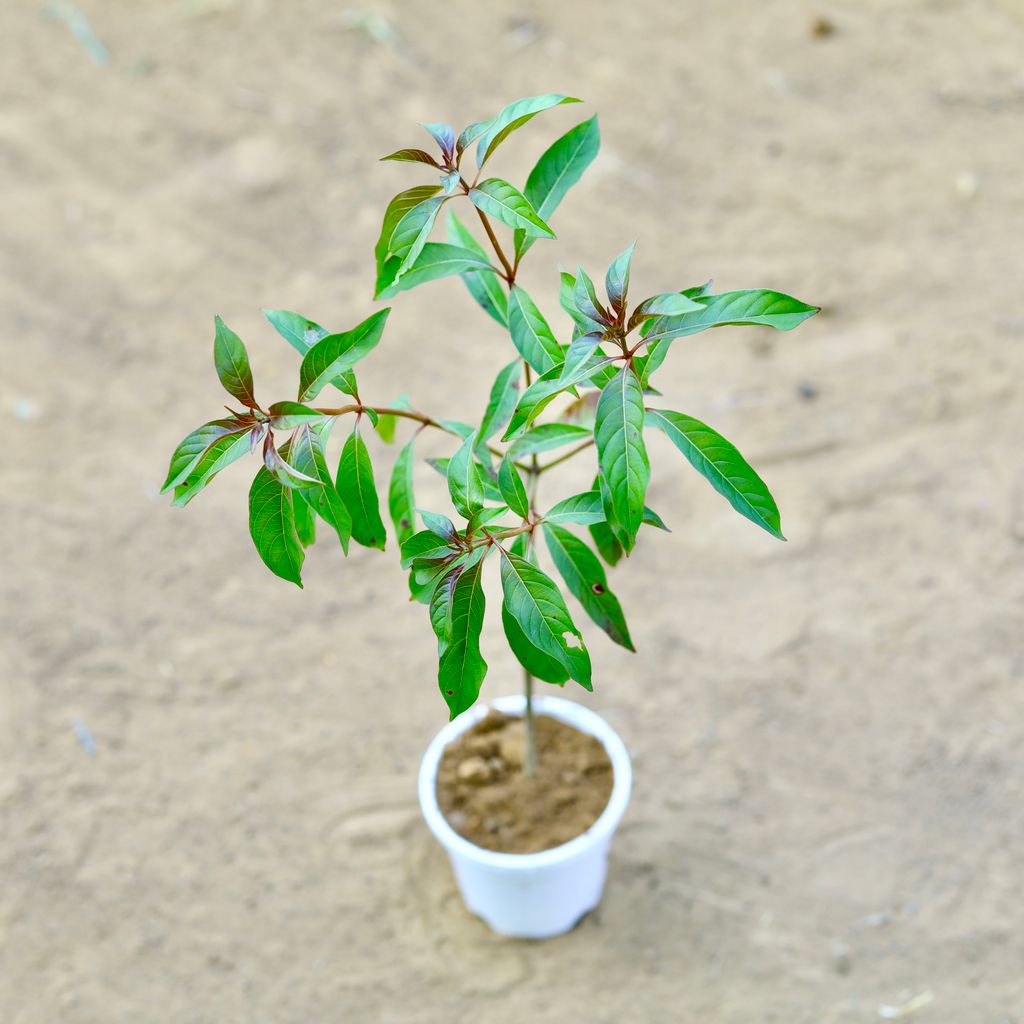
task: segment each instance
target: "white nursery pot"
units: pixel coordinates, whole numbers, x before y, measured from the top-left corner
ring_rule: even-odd
[[[590,829],[561,846],[535,853],[519,854],[496,852],[478,847],[454,831],[442,814],[436,799],[436,773],[445,747],[485,716],[489,705],[477,705],[448,724],[436,736],[422,758],[418,781],[419,801],[428,826],[447,851],[467,909],[481,917],[497,933],[515,937],[539,939],[564,934],[599,903],[604,887],[610,843],[628,802],[631,788],[631,763],[623,741],[599,715],[578,704],[557,697],[541,696],[533,698],[534,714],[553,717],[597,738],[606,750],[614,771],[613,789],[606,808]],[[507,715],[522,716],[526,698],[520,695],[497,698],[489,706]]]

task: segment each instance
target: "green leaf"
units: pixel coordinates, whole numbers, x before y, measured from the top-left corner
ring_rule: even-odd
[[[415,533],[401,543],[401,567],[406,570],[417,560],[425,558],[438,558],[457,553],[457,549],[452,547],[448,540],[431,530],[427,529]],[[452,525],[452,537],[456,536]]]
[[[451,160],[454,154],[454,149],[456,141],[453,128],[446,123],[430,123],[421,125],[432,137],[438,145],[447,161]]]
[[[547,322],[527,292],[516,284],[511,290],[508,299],[508,325],[513,342],[522,357],[539,375],[564,362],[564,355]]]
[[[379,159],[382,161],[392,161],[420,163],[424,163],[436,168],[440,166],[434,158],[424,150],[416,148],[403,148]]]
[[[617,520],[611,498],[611,491],[603,475],[599,472],[595,482],[601,496],[606,522],[613,536],[625,552],[631,550],[631,544],[625,529]]]
[[[555,238],[554,234],[544,221],[540,218],[523,194],[505,180],[491,177],[469,191],[469,199],[483,212],[514,228],[525,231],[529,236]]]
[[[540,96],[524,98],[507,105],[497,116],[488,123],[477,144],[477,160],[479,168],[483,166],[495,150],[508,135],[524,125],[538,113],[559,105],[580,102],[578,99],[558,94],[547,94]]]
[[[663,338],[649,345],[646,355],[634,357],[634,368],[640,380],[642,388],[646,391],[649,385],[650,377],[663,363],[670,345],[670,339]]]
[[[458,158],[461,158],[462,153],[487,130],[493,122],[493,120],[472,123],[464,129],[460,134],[456,142],[456,154]]]
[[[298,314],[284,310],[271,310],[263,309],[264,315],[282,337],[290,343],[302,356],[319,341],[330,333],[316,323]],[[347,394],[355,396],[358,392],[355,374],[350,370],[342,373],[330,383]]]
[[[397,257],[389,257],[382,265],[379,271],[375,299],[389,299],[399,292],[433,280],[470,271],[484,271],[493,273],[493,268],[488,260],[466,248],[449,244],[428,242],[424,246],[415,264],[396,281],[395,277],[402,263]]]
[[[478,560],[459,574],[452,589],[451,598],[450,625],[445,649],[440,658],[438,674],[439,688],[449,707],[452,720],[470,707],[476,700],[487,671],[487,665],[480,651],[480,640],[485,610],[485,598],[481,580],[482,561]]]
[[[565,377],[571,376],[580,368],[592,360],[596,352],[598,356],[603,355],[603,351],[598,348],[604,334],[596,331],[578,335],[571,343],[566,353],[561,375]]]
[[[551,657],[535,646],[525,635],[503,601],[502,608],[502,621],[507,641],[515,657],[530,674],[539,679],[557,685],[563,685],[569,678],[569,673],[559,660]],[[526,534],[519,534],[512,542],[510,549],[513,553],[536,565],[537,561],[532,544],[528,542]]]
[[[316,514],[301,492],[294,492],[293,497],[293,508],[295,520],[296,534],[300,543],[305,550],[315,543],[316,531]]]
[[[508,298],[504,285],[493,270],[468,272],[460,275],[475,301],[494,319],[503,326],[507,326],[508,318]],[[489,259],[484,249],[458,218],[450,208],[447,219],[447,235],[449,243],[461,246],[477,254],[481,259],[489,263]]]
[[[605,522],[605,515],[600,492],[595,489],[566,498],[552,506],[542,517],[545,522],[555,524],[571,523],[589,526]]]
[[[573,292],[573,302],[577,311],[585,318],[604,326],[611,322],[611,318],[598,299],[593,282],[582,267],[578,267]]]
[[[329,335],[317,342],[307,353],[303,359],[300,370],[299,398],[303,401],[312,399],[339,374],[350,369],[377,345],[383,332],[390,306],[375,313],[348,332]]]
[[[271,571],[280,577],[302,587],[300,572],[304,558],[303,550],[296,533],[295,521],[291,491],[276,479],[265,467],[260,467],[249,492],[250,533],[259,555]]]
[[[428,239],[442,205],[447,201],[448,197],[443,195],[425,200],[407,212],[396,226],[388,244],[388,256],[398,257],[401,261],[395,273],[394,282],[398,281],[415,263]]]
[[[423,509],[416,509],[428,530],[449,544],[454,542],[459,534],[452,521],[446,516]]]
[[[323,482],[316,477],[304,474],[288,463],[275,447],[271,435],[264,446],[264,465],[278,481],[288,488],[300,490],[324,486]]]
[[[383,550],[386,542],[386,535],[379,511],[379,502],[369,452],[360,434],[357,426],[347,440],[342,451],[337,478],[337,489],[352,519],[352,537],[363,546]]]
[[[375,424],[378,434],[385,443],[390,444],[394,441],[399,416],[384,413],[379,415]],[[407,395],[403,394],[393,403],[390,408],[406,410],[410,408],[409,400]]]
[[[258,407],[253,392],[253,378],[246,349],[240,338],[217,315],[215,322],[214,360],[217,374],[222,384],[227,392],[250,409]]]
[[[452,501],[457,511],[467,519],[483,504],[483,491],[478,469],[473,458],[473,449],[476,438],[475,432],[467,438],[451,458],[447,470],[447,482]]]
[[[557,395],[588,378],[598,369],[613,362],[614,357],[601,357],[595,361],[581,367],[567,378],[561,378],[561,367],[557,366],[543,374],[530,386],[524,391],[502,440],[509,440],[530,424]]]
[[[603,390],[598,405],[594,432],[601,472],[608,485],[614,519],[624,530],[622,541],[627,551],[631,550],[643,518],[644,499],[650,475],[650,466],[643,438],[644,412],[643,393],[636,375],[628,366],[624,366]]]
[[[296,313],[285,310],[275,310],[263,309],[263,314],[279,334],[301,354],[303,355],[318,341],[329,333],[316,323]]]
[[[184,506],[204,488],[214,476],[228,465],[250,452],[251,448],[251,431],[240,433],[233,433],[222,436],[213,441],[187,471],[174,488],[172,504],[176,506]]]
[[[584,334],[596,331],[602,334],[606,325],[601,321],[582,314],[577,308],[575,302],[575,295],[577,280],[574,276],[561,269],[560,274],[561,282],[559,300],[564,311],[568,313],[579,333]]]
[[[485,527],[489,526],[509,514],[509,508],[503,505],[496,507],[482,507],[476,510],[468,520],[466,534],[470,535]]]
[[[635,242],[613,260],[606,274],[606,291],[613,310],[620,313],[625,309],[628,289],[631,262],[636,243]]]
[[[501,574],[505,605],[529,642],[562,665],[569,675],[586,689],[591,690],[591,662],[581,635],[573,622],[560,592],[551,579],[525,559],[513,553],[502,551]]]
[[[508,457],[520,461],[524,456],[549,451],[565,445],[589,439],[592,435],[589,429],[575,425],[560,423],[550,423],[535,427],[525,432],[512,444],[508,452]]]
[[[675,338],[692,334],[714,327],[732,325],[762,325],[785,331],[792,329],[819,311],[819,307],[810,306],[792,297],[771,290],[748,290],[701,296],[693,300],[703,308],[698,312],[690,312],[675,316],[660,317],[651,321],[643,336],[651,342],[661,338]]]
[[[692,299],[681,293],[672,292],[655,295],[644,300],[634,309],[627,323],[627,331],[633,330],[637,325],[645,320],[664,315],[671,316],[679,315],[690,312],[699,312],[703,307]]]
[[[644,505],[643,524],[652,526],[665,532],[672,532],[667,526],[659,515],[647,506]]]
[[[597,154],[600,144],[600,136],[597,115],[571,129],[556,141],[540,158],[527,179],[524,194],[539,215],[546,221],[555,210],[568,191],[579,179]],[[525,232],[516,231],[515,250],[520,258],[534,242]]]
[[[497,482],[502,498],[512,511],[524,519],[528,516],[528,496],[521,475],[510,457],[506,456],[499,465]]]
[[[180,442],[172,455],[167,476],[160,492],[164,493],[182,482],[188,475],[207,449],[220,438],[233,434],[247,434],[253,424],[240,423],[233,419],[222,419],[209,422],[194,430]]]
[[[706,424],[681,413],[664,410],[648,410],[646,419],[648,424],[663,431],[688,460],[739,513],[780,539],[785,539],[782,533],[778,507],[766,485],[732,444]]]
[[[521,366],[520,360],[516,359],[504,367],[499,373],[492,387],[487,407],[480,427],[477,433],[478,445],[485,443],[506,425],[516,406],[520,390]]]
[[[289,401],[283,401],[272,404],[268,410],[271,420],[271,424],[275,429],[286,430],[292,430],[299,426],[310,423],[314,423],[323,419],[324,415],[300,403]]]
[[[388,255],[388,248],[391,237],[397,224],[409,211],[427,199],[437,195],[441,190],[439,185],[421,185],[397,194],[390,202],[386,210],[380,235],[375,247],[375,256],[379,271]]]
[[[389,489],[389,510],[399,545],[402,545],[413,536],[416,530],[414,487],[413,475],[415,434],[401,450],[393,466]]]
[[[327,464],[323,438],[317,430],[306,427],[299,430],[290,446],[289,460],[292,465],[307,476],[316,477],[324,486],[302,492],[303,497],[318,515],[337,532],[343,552],[347,554],[352,530],[352,520],[346,505],[338,493]]]
[[[598,558],[583,541],[561,526],[545,524],[543,530],[550,554],[569,591],[575,596],[589,616],[615,642],[629,650],[635,650],[618,600],[608,587],[606,574]]]
[[[474,433],[474,428],[468,424],[458,421],[446,419],[438,420],[441,427],[447,432],[464,440]]]
[[[622,547],[606,521],[591,524],[588,528],[596,547],[604,560],[611,566],[615,566],[620,560],[624,552]]]
[[[502,608],[502,622],[506,638],[512,653],[523,667],[534,677],[553,684],[562,685],[569,679],[569,673],[559,660],[549,656],[531,643],[503,601]]]

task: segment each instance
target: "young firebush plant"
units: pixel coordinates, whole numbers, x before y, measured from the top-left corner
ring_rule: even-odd
[[[383,550],[386,537],[373,467],[361,429],[368,420],[386,442],[393,442],[400,419],[418,425],[394,461],[387,504],[414,599],[426,605],[439,650],[438,685],[453,718],[476,702],[488,667],[479,648],[486,603],[481,578],[488,557],[499,560],[503,598],[501,617],[509,647],[524,669],[528,733],[527,770],[532,769],[532,679],[563,685],[570,679],[591,690],[591,658],[557,582],[537,564],[540,535],[567,591],[613,641],[633,651],[628,627],[601,561],[613,566],[633,549],[642,526],[666,527],[645,502],[650,473],[644,430],[661,430],[699,473],[742,515],[781,540],[779,511],[768,488],[731,443],[694,417],[664,408],[650,380],[678,338],[723,325],[760,325],[789,331],[819,310],[774,290],[711,292],[709,284],[628,302],[633,245],[615,258],[606,272],[603,300],[585,270],[561,274],[561,305],[571,320],[569,343],[561,341],[530,295],[517,282],[520,265],[536,241],[553,239],[549,218],[599,151],[598,118],[583,121],[556,141],[538,160],[522,190],[483,171],[500,144],[540,112],[578,100],[553,93],[520,100],[458,134],[446,124],[423,125],[437,149],[404,148],[382,159],[420,164],[433,180],[399,193],[387,207],[376,249],[376,298],[383,299],[441,277],[459,275],[478,304],[509,336],[516,355],[498,371],[478,425],[434,418],[401,401],[387,407],[363,401],[353,369],[380,341],[390,309],[383,308],[346,332],[334,333],[291,311],[266,310],[269,323],[301,354],[297,399],[259,404],[244,343],[218,316],[214,344],[215,369],[226,390],[244,409],[193,430],[174,451],[164,490],[173,489],[173,504],[184,506],[230,463],[262,447],[262,464],[249,491],[250,531],[258,552],[273,573],[302,587],[300,569],[320,519],[336,532],[345,554],[351,542]],[[418,434],[429,427],[454,437],[450,458],[428,460],[445,477],[459,525],[442,512],[417,508],[414,496],[414,450]],[[538,482],[570,458],[597,456],[592,488],[545,506],[538,500]],[[346,418],[352,423],[333,474],[325,450],[331,428]],[[457,206],[478,218],[494,255],[490,255],[454,212]],[[351,397],[345,405],[313,404],[328,385]],[[447,205],[447,242],[428,241]],[[543,417],[556,398],[570,403],[555,416]],[[569,527],[587,528],[593,547]],[[495,227],[513,231],[503,245]]]

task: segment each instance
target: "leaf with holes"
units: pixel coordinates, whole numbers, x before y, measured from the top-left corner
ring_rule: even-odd
[[[784,540],[778,507],[766,485],[734,446],[722,436],[702,422],[681,413],[664,410],[647,410],[647,424],[663,431],[687,459],[738,512],[779,539]]]

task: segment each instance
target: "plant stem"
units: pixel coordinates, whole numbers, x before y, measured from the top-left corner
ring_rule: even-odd
[[[538,475],[562,463],[590,447],[595,443],[592,438],[583,442],[579,445],[561,456],[537,468]]]
[[[477,206],[475,208],[491,243],[506,273],[506,279],[510,289],[515,282],[515,271],[505,255],[499,243],[488,218]]]
[[[533,713],[533,677],[529,671],[523,668],[525,705],[524,714],[525,748],[524,753],[524,772],[527,778],[534,778],[536,774],[536,744],[535,727]]]

